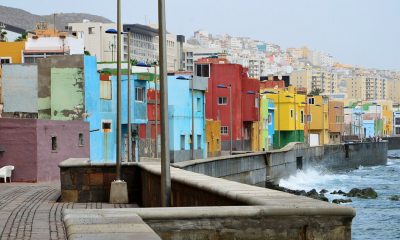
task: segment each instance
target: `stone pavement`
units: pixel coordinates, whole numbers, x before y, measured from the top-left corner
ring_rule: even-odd
[[[131,204],[84,203],[62,203],[56,202],[60,195],[60,183],[45,183],[41,184],[31,183],[0,183],[0,240],[25,239],[36,239],[40,240],[51,239],[66,239],[65,230],[62,221],[62,209],[93,209],[138,207],[137,205]]]

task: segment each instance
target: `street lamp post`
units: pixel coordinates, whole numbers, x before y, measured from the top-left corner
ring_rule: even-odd
[[[169,207],[171,204],[171,188],[170,165],[169,146],[168,103],[168,95],[167,72],[167,59],[166,36],[166,29],[165,6],[165,0],[158,0],[158,14],[159,36],[159,55],[160,77],[160,93],[161,97],[160,101],[161,105],[161,202],[163,207]]]
[[[117,42],[118,40],[117,47],[117,80],[117,121],[116,158],[117,156],[116,163],[116,180],[111,183],[110,194],[110,203],[118,204],[128,203],[128,196],[127,185],[125,181],[121,180],[121,33],[121,0],[117,0]]]
[[[191,133],[192,137],[191,142],[191,159],[194,160],[195,158],[194,142],[195,136],[195,130],[194,113],[194,87],[193,78],[187,78],[183,76],[180,76],[175,79],[182,80],[189,80],[189,82],[191,85],[191,103],[192,109],[191,107],[192,112],[191,117],[192,126]]]
[[[118,31],[114,29],[110,29],[106,30],[106,33],[110,34],[122,34],[126,35],[128,39],[127,41],[128,49],[127,70],[127,106],[127,110],[128,120],[127,118],[128,126],[128,130],[127,128],[128,136],[128,144],[127,148],[128,162],[132,162],[132,139],[131,118],[131,61],[130,63],[131,58],[130,37],[131,39],[130,27],[129,29],[128,27],[127,32],[122,32],[118,33]]]
[[[232,88],[231,84],[230,84],[226,86],[222,84],[218,85],[217,84],[217,88],[228,88],[229,90],[229,96],[230,118],[230,155],[232,155],[232,150],[233,140],[232,131],[233,133],[232,128],[232,97],[231,88]]]

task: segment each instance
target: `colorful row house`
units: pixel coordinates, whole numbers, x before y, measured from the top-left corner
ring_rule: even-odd
[[[291,86],[287,88],[283,89],[276,88],[272,89],[264,89],[260,92],[265,93],[268,98],[272,99],[275,105],[274,118],[275,132],[273,135],[273,145],[274,149],[278,149],[283,147],[292,142],[304,142],[304,137],[305,115],[306,115],[305,110],[306,103],[305,100],[305,95],[301,94],[297,94],[295,88]]]
[[[328,110],[328,97],[324,96],[316,96],[307,96],[307,109],[308,109],[307,113],[308,117],[307,125],[308,131],[308,142],[310,146],[324,145],[329,143],[329,133]]]
[[[275,132],[274,125],[274,117],[275,105],[273,99],[268,98],[265,94],[259,93],[261,94],[260,111],[260,120],[262,127],[260,132],[261,138],[260,143],[259,150],[264,151],[272,150],[273,148],[273,137]]]
[[[196,64],[195,77],[208,80],[208,89],[206,93],[206,119],[216,121],[220,121],[221,126],[220,130],[221,136],[221,149],[224,151],[244,151],[257,150],[259,145],[258,139],[259,131],[258,120],[259,122],[259,94],[260,84],[259,80],[248,78],[247,73],[247,69],[238,64],[229,64],[224,61],[211,61],[208,59],[200,59]]]

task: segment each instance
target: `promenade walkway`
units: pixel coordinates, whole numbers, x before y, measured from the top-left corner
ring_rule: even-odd
[[[27,239],[36,239],[44,240],[49,239],[53,240],[60,239],[66,239],[65,230],[62,221],[62,216],[61,214],[63,209],[96,209],[137,207],[136,205],[128,204],[87,203],[62,203],[56,202],[60,195],[59,184],[55,183],[38,184],[30,183],[0,183],[0,240]]]

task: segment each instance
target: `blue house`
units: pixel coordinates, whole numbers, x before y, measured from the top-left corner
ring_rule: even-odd
[[[275,115],[275,110],[274,101],[271,99],[269,99],[268,104],[268,132],[269,144],[269,148],[267,149],[272,149],[273,143],[273,136],[275,132],[274,124],[275,122],[275,118],[274,113]]]
[[[178,162],[192,159],[191,158],[191,141],[194,139],[194,154],[196,159],[206,158],[207,149],[206,148],[205,115],[205,101],[204,92],[206,88],[201,84],[197,84],[195,77],[194,82],[193,92],[194,114],[194,138],[192,136],[192,81],[187,77],[168,76],[168,87],[169,91],[168,98],[168,107],[170,143],[170,154],[171,162]]]
[[[85,61],[85,75],[89,74],[92,78],[88,81],[85,81],[85,102],[87,107],[86,117],[86,121],[90,122],[90,158],[92,162],[116,162],[116,121],[117,101],[117,77],[114,75],[109,75],[103,74],[99,76],[95,62],[88,62],[86,67]],[[138,133],[139,125],[147,123],[147,103],[146,94],[148,86],[148,82],[144,80],[138,80],[136,73],[131,76],[131,108],[132,146],[133,160],[138,160]],[[121,77],[121,101],[122,99],[121,129],[122,157],[125,162],[128,158],[127,154],[128,138],[128,127],[127,102],[128,98],[127,92],[128,80],[126,74]],[[93,73],[93,67],[95,70]]]
[[[374,137],[375,135],[375,125],[374,120],[364,120],[363,123],[363,133],[364,137],[368,138],[369,137]]]

